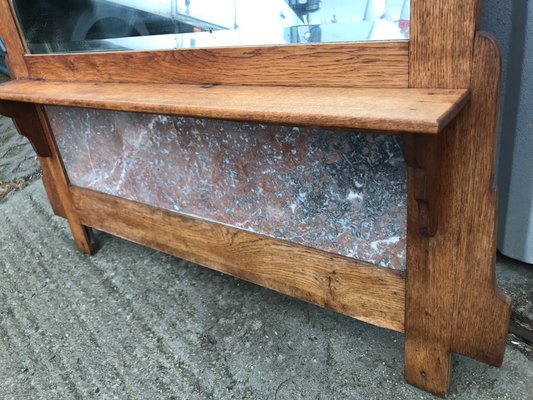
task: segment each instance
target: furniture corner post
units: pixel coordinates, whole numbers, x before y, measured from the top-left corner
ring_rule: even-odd
[[[447,395],[452,353],[459,353],[497,367],[503,360],[510,314],[510,300],[497,289],[495,275],[496,239],[496,190],[493,183],[501,67],[498,46],[490,36],[484,33],[478,33],[475,40],[472,65],[471,101],[451,125],[436,138],[435,178],[439,181],[437,211],[438,227],[434,236],[424,235],[419,228],[421,224],[417,196],[417,182],[420,173],[410,164],[408,169],[408,244],[406,284],[405,351],[405,378],[407,382],[441,396]],[[414,151],[422,158],[428,156],[420,153],[426,147],[422,146]]]
[[[95,254],[98,248],[92,229],[82,224],[79,217],[70,192],[68,176],[64,168],[58,148],[54,138],[45,112],[41,106],[34,105],[36,112],[35,117],[42,129],[43,134],[50,148],[51,153],[49,157],[41,157],[39,158],[43,172],[43,181],[55,213],[60,215],[66,218],[69,224],[75,244],[79,251],[89,255]]]
[[[451,374],[451,355],[450,346],[452,333],[450,327],[453,314],[453,268],[448,267],[449,259],[440,256],[439,252],[450,251],[453,247],[440,249],[435,243],[447,227],[448,221],[440,215],[447,206],[441,196],[430,195],[430,191],[437,190],[442,178],[443,159],[438,157],[443,149],[442,136],[425,138],[404,134],[404,153],[408,168],[407,177],[408,181],[406,299],[404,373],[406,382],[432,393],[443,397],[447,395]]]
[[[412,200],[417,204],[417,215],[416,222],[418,226],[419,233],[423,236],[431,237],[436,234],[438,227],[439,190],[438,167],[440,163],[439,154],[440,145],[438,137],[425,135],[403,134],[403,148],[404,158],[409,169],[408,172],[410,187],[413,196]]]

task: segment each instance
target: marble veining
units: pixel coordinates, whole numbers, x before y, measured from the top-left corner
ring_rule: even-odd
[[[49,106],[47,113],[72,184],[158,207],[327,251],[388,268],[404,269],[406,248],[406,167],[402,154],[400,137],[318,129],[156,115],[58,107]]]

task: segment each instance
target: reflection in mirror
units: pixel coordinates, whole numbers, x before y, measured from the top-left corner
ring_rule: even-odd
[[[0,73],[1,73],[5,75],[9,75],[9,72],[7,68],[6,58],[7,50],[5,46],[1,37],[0,38]]]
[[[15,10],[30,52],[39,53],[121,50],[148,50],[304,43],[327,43],[372,40],[396,40],[408,38],[409,28],[410,0],[152,0],[13,0]]]

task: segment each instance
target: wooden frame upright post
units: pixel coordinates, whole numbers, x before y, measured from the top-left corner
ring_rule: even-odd
[[[485,33],[476,33],[478,23],[480,0],[446,0],[435,2],[412,0],[413,25],[410,54],[410,86],[439,88],[470,87],[472,96],[470,103],[447,129],[436,138],[407,137],[408,150],[408,244],[406,284],[405,351],[405,378],[407,382],[438,395],[446,396],[449,385],[452,353],[459,353],[498,367],[503,359],[511,301],[497,290],[495,282],[496,198],[492,175],[496,142],[500,77],[500,56],[497,44]],[[432,189],[433,197],[421,198],[421,186]],[[421,229],[429,223],[430,230]],[[454,17],[441,18],[445,13]]]

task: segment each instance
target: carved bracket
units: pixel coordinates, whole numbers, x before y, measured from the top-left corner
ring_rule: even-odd
[[[28,138],[33,148],[39,157],[51,157],[51,152],[37,112],[37,104],[8,101],[0,101],[0,114],[13,119],[15,126],[20,134]]]
[[[436,234],[438,226],[439,182],[437,174],[439,164],[438,137],[432,137],[424,135],[415,135],[407,134],[403,136],[404,146],[404,157],[409,168],[408,175],[408,179],[411,179],[414,187],[414,196],[418,206],[418,222],[420,234],[427,237],[431,237]]]

